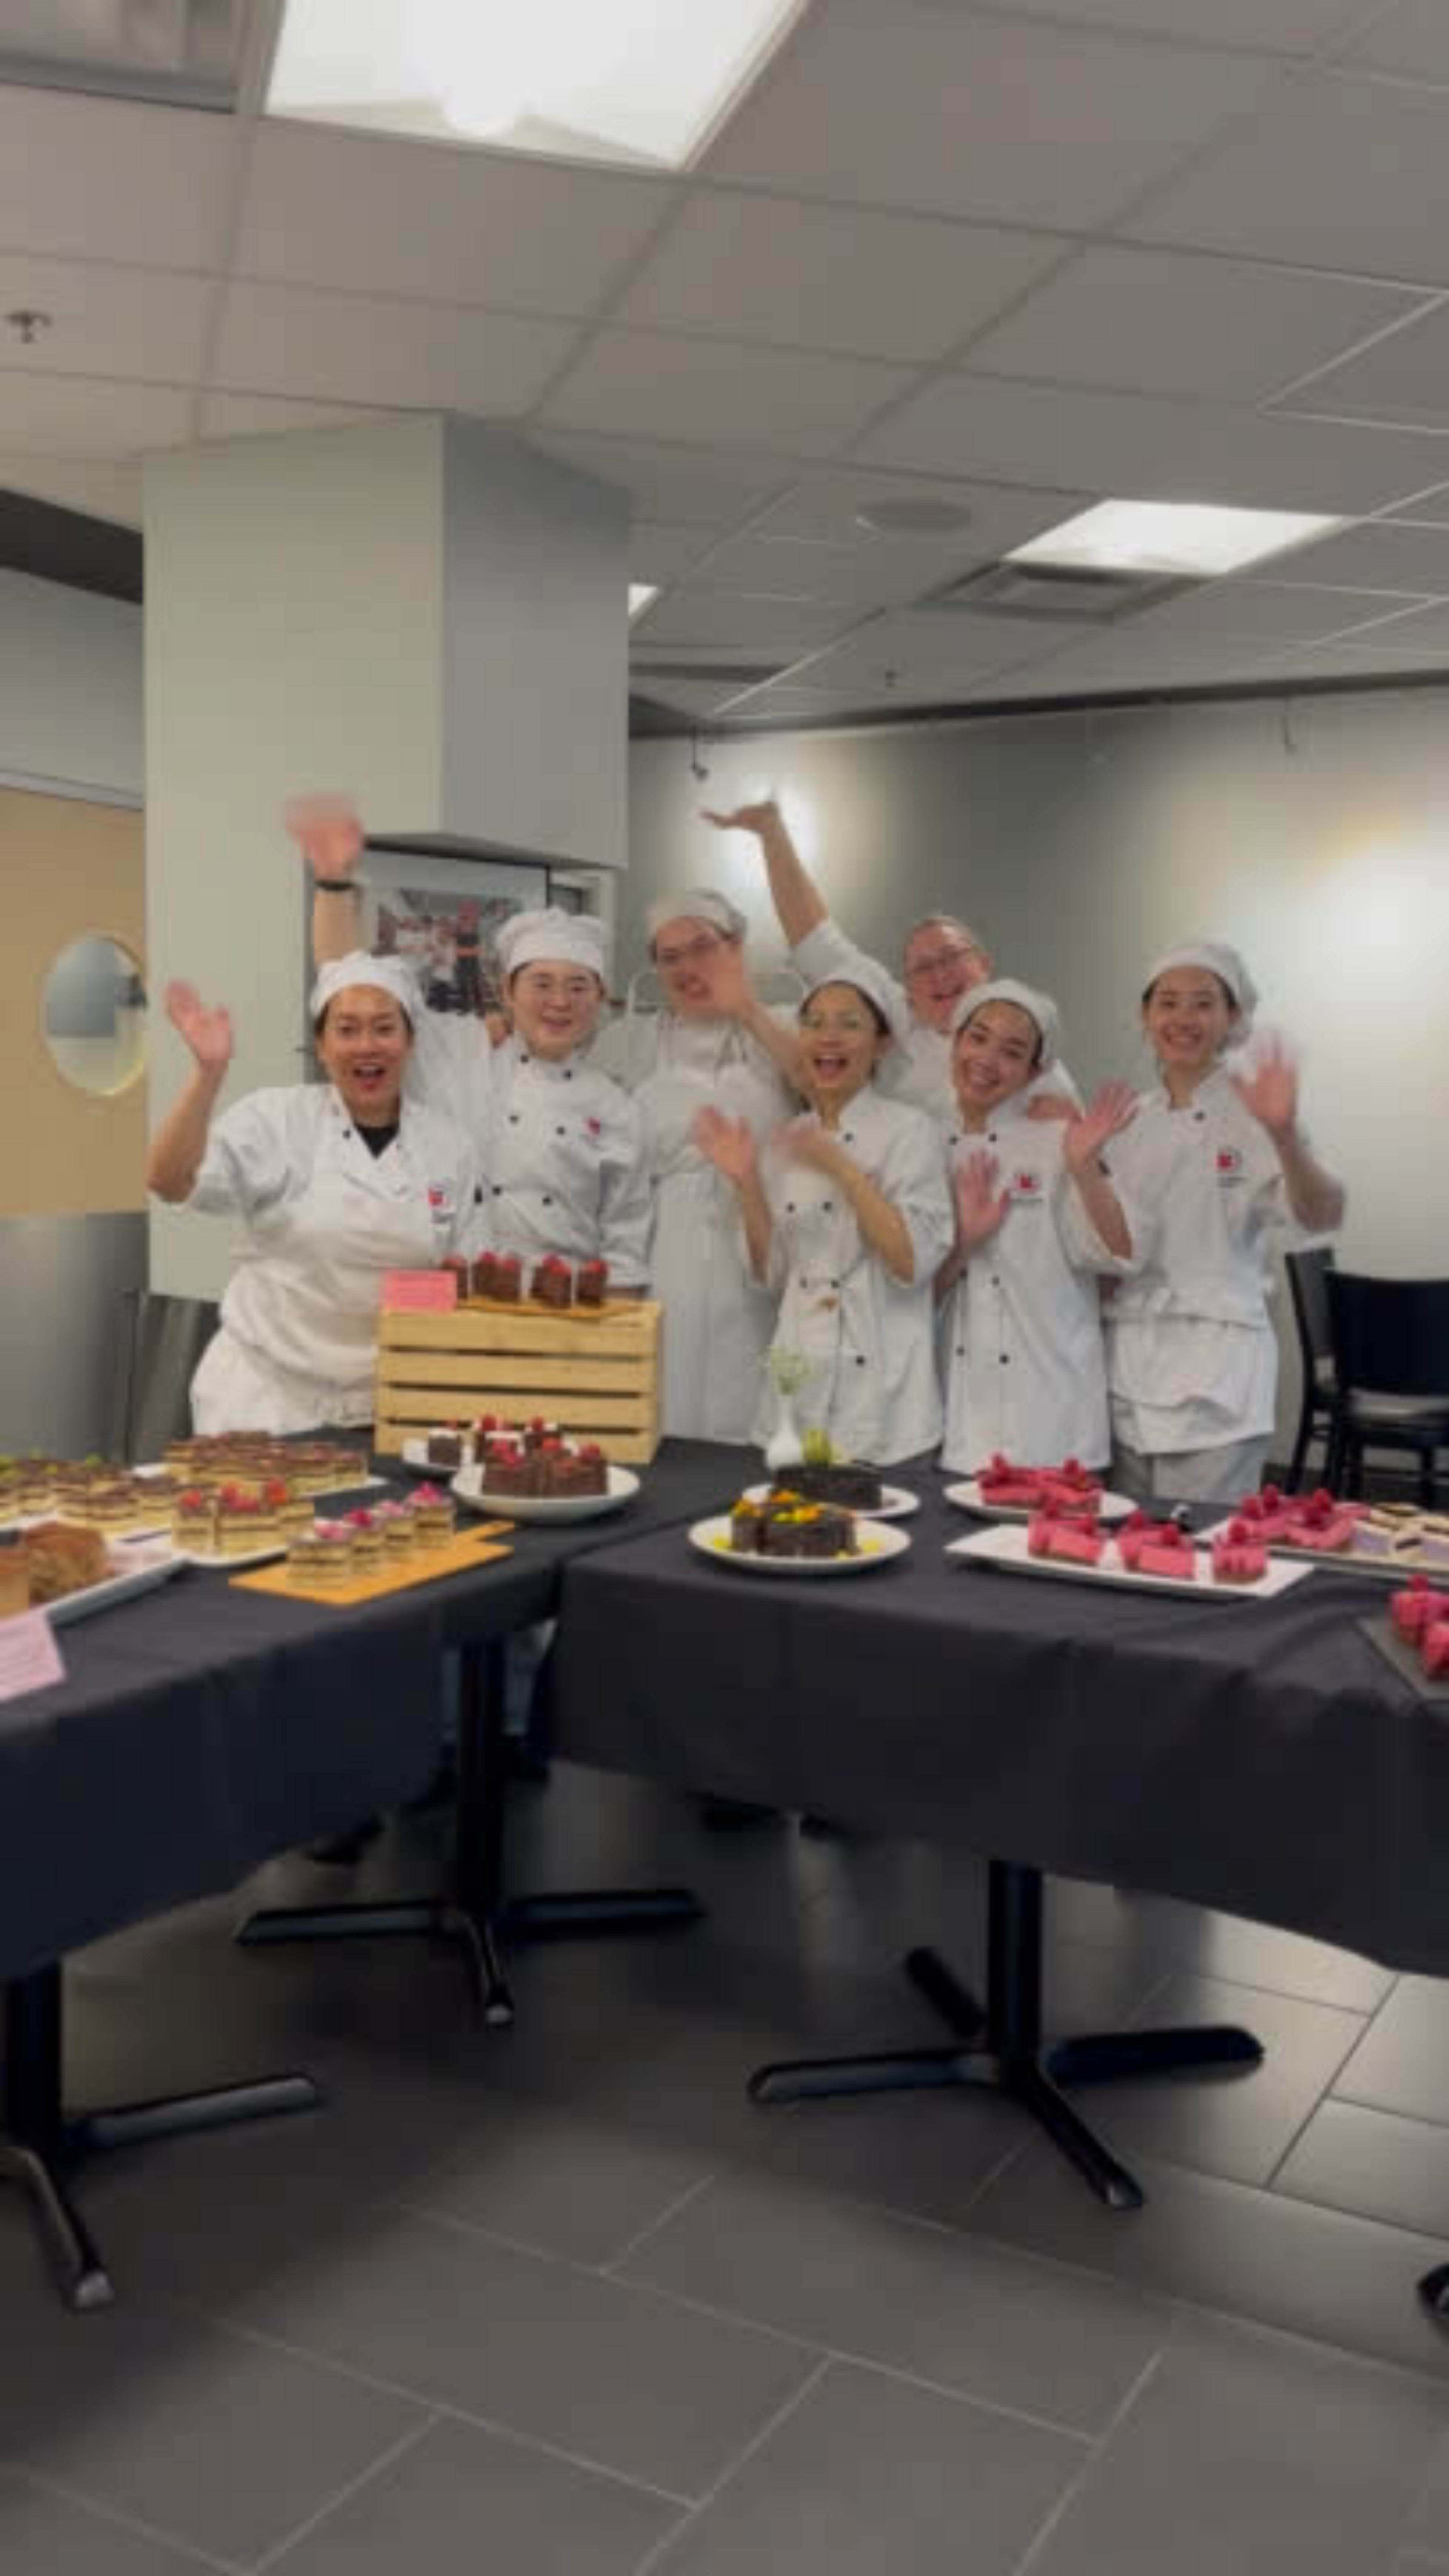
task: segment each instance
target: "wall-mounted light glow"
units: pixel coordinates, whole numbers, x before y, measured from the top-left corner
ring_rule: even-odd
[[[755,77],[805,0],[617,0],[289,0],[267,99],[268,112],[360,127],[474,140],[506,149],[660,168],[681,168],[696,154]]]
[[[1212,577],[1235,571],[1338,529],[1342,521],[1318,515],[1183,504],[1107,500],[1010,551],[1008,561],[1087,570]]]
[[[640,583],[630,583],[628,593],[628,613],[631,624],[659,595],[659,586]]]

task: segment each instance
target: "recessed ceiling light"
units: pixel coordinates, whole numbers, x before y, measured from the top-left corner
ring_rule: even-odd
[[[1207,576],[1227,574],[1337,529],[1344,522],[1331,517],[1201,505],[1110,500],[1103,502],[1012,550],[1006,560],[1082,569]]]
[[[972,513],[966,505],[942,499],[923,496],[901,496],[864,504],[855,511],[855,524],[869,532],[886,535],[925,536],[954,532],[970,524]]]
[[[659,585],[629,584],[628,613],[631,622],[641,614],[658,595]]]
[[[688,0],[687,11],[678,0],[288,0],[266,105],[270,113],[569,158],[666,169],[681,168],[699,151],[751,82],[806,0]]]

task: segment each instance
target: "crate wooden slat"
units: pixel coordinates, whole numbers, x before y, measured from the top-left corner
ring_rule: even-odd
[[[382,1454],[397,1455],[406,1439],[428,1424],[490,1412],[507,1422],[524,1422],[539,1414],[599,1443],[609,1458],[621,1464],[645,1464],[655,1455],[660,1439],[659,1400],[663,1315],[657,1302],[640,1300],[585,1321],[557,1314],[468,1305],[442,1313],[385,1312],[380,1316],[375,1444]]]

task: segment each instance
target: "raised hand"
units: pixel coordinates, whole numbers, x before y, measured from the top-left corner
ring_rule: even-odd
[[[842,1160],[848,1158],[838,1140],[812,1115],[805,1115],[788,1122],[776,1131],[773,1141],[786,1159],[807,1168],[827,1171],[838,1168]]]
[[[224,1072],[233,1055],[234,1037],[230,1013],[223,1007],[206,1007],[192,986],[175,980],[166,986],[164,997],[166,1013],[191,1052],[200,1071],[211,1073]]]
[[[363,826],[354,806],[343,795],[311,794],[290,799],[283,811],[286,831],[297,841],[314,875],[328,878],[351,877],[364,849]]]
[[[699,1151],[730,1181],[739,1184],[749,1178],[756,1165],[756,1150],[753,1132],[745,1119],[731,1119],[713,1107],[707,1106],[698,1110],[691,1128],[692,1138]]]
[[[1267,1037],[1261,1045],[1250,1073],[1230,1077],[1238,1097],[1253,1117],[1276,1139],[1292,1134],[1296,1125],[1298,1101],[1298,1081],[1296,1063],[1280,1039]]]
[[[1076,1175],[1096,1163],[1109,1139],[1123,1131],[1137,1114],[1138,1098],[1130,1083],[1111,1081],[1101,1085],[1083,1112],[1072,1119],[1063,1141],[1063,1157],[1069,1171]]]
[[[782,818],[778,804],[772,797],[758,802],[743,805],[729,812],[702,809],[702,818],[721,830],[742,830],[760,839],[773,825],[779,824]]]
[[[1009,1193],[998,1191],[999,1167],[995,1155],[979,1149],[971,1153],[954,1171],[953,1184],[957,1216],[959,1251],[968,1254],[995,1235],[1005,1218],[1009,1207]]]

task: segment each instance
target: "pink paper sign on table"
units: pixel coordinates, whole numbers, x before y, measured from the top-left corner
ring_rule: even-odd
[[[455,1309],[457,1302],[457,1282],[454,1272],[440,1271],[388,1271],[384,1276],[381,1304],[386,1312],[440,1312]]]
[[[38,1609],[0,1619],[0,1704],[63,1681],[67,1676],[51,1627],[43,1611]]]

